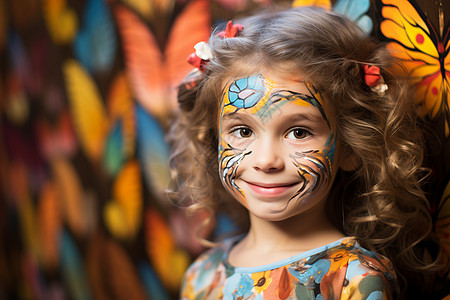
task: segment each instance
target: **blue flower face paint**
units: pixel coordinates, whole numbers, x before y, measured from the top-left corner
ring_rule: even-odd
[[[232,81],[224,88],[220,113],[219,139],[219,163],[221,180],[228,191],[252,213],[260,217],[275,220],[284,219],[303,212],[325,199],[333,180],[333,173],[336,139],[324,108],[322,99],[312,86],[303,82],[294,81],[286,82],[282,80],[275,81],[258,74]]]
[[[257,104],[264,95],[265,89],[264,79],[260,74],[236,80],[230,86],[228,91],[228,95],[229,103],[237,108],[250,108]]]

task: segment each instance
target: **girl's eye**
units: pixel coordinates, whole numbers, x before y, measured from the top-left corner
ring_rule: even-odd
[[[231,132],[234,136],[241,138],[250,138],[253,134],[252,130],[250,128],[244,127],[240,127],[242,128],[237,128]]]
[[[308,130],[300,128],[294,128],[296,129],[292,129],[287,135],[287,138],[294,139],[303,139],[311,135],[311,134]]]

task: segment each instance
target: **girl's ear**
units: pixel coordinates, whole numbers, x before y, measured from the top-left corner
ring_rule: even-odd
[[[339,154],[338,159],[339,168],[343,170],[344,171],[354,171],[361,164],[361,160],[359,156],[347,145],[343,145]]]

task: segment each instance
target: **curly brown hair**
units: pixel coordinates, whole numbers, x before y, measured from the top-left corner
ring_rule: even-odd
[[[192,210],[205,209],[210,212],[212,220],[217,211],[236,203],[223,187],[218,175],[219,168],[217,155],[218,139],[218,115],[223,85],[226,80],[262,67],[290,74],[300,73],[320,91],[322,96],[332,108],[335,114],[337,136],[342,148],[358,157],[358,167],[352,172],[339,171],[331,191],[328,205],[330,218],[345,234],[355,236],[363,246],[386,256],[392,260],[399,275],[419,272],[435,271],[439,266],[425,259],[425,255],[418,244],[430,236],[431,224],[428,202],[421,187],[427,172],[422,166],[424,146],[420,118],[416,115],[408,84],[388,71],[394,62],[384,46],[363,34],[357,26],[342,15],[316,8],[305,7],[266,12],[237,21],[245,27],[238,37],[225,39],[213,34],[209,41],[213,56],[203,72],[193,75],[197,80],[187,88],[181,83],[179,93],[180,112],[169,136],[173,150],[171,166],[179,184],[177,188],[179,200],[188,200]],[[389,90],[383,95],[372,91],[364,82],[363,65],[378,66]],[[247,213],[234,213],[246,224]]]

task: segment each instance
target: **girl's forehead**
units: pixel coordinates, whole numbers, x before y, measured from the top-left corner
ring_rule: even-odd
[[[280,92],[289,92],[304,95],[308,97],[315,97],[315,94],[318,94],[313,85],[304,81],[302,77],[298,74],[292,75],[282,75],[272,72],[266,72],[264,73],[257,73],[234,78],[229,78],[225,83],[222,94],[222,106],[230,104],[238,108],[250,108],[257,104],[261,100],[269,97]],[[323,106],[322,99],[318,97],[319,104]]]
[[[304,77],[300,74],[280,74],[280,72],[270,72],[267,71],[263,72],[238,76],[232,78],[228,78],[224,86],[221,99],[220,117],[227,113],[232,113],[240,109],[245,109],[254,112],[259,111],[262,107],[266,107],[279,99],[288,98],[291,102],[294,98],[298,102],[306,102],[319,110],[324,118],[329,122],[331,113],[330,109],[323,100],[320,94],[316,89],[313,84],[306,82]]]
[[[258,77],[261,78],[261,84],[272,89],[287,89],[294,90],[308,94],[309,92],[307,88],[305,88],[305,83],[309,81],[299,72],[294,73],[281,71],[285,69],[283,67],[282,69],[273,71],[266,70],[260,71],[256,71],[244,73],[239,73],[239,75],[229,76],[224,80],[222,85],[225,89],[229,88],[231,84],[235,82],[239,82],[241,83],[247,79],[245,78],[254,78]],[[314,85],[310,81],[309,84]]]

